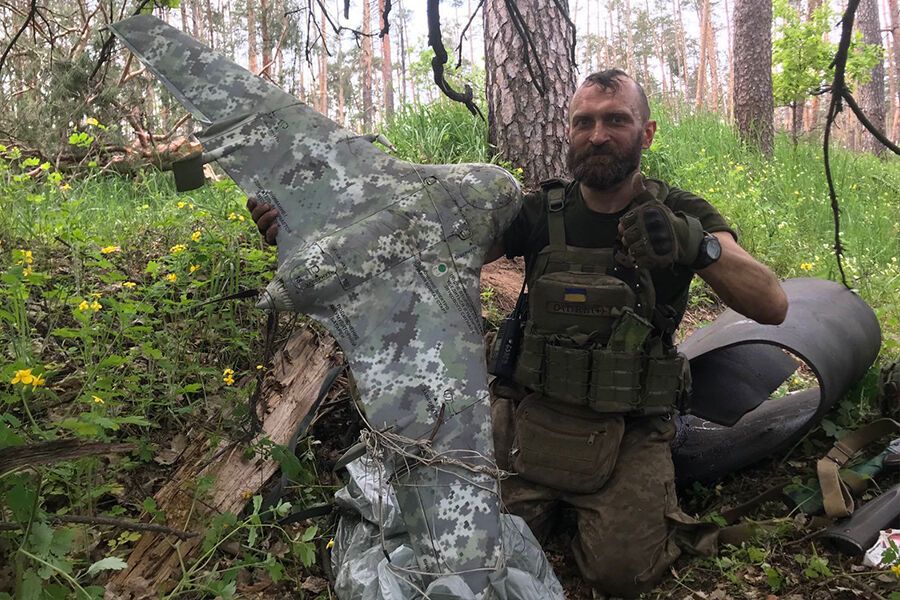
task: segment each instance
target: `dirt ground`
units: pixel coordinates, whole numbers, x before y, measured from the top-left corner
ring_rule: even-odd
[[[505,258],[501,258],[483,267],[481,274],[482,296],[487,298],[484,303],[485,311],[490,311],[494,309],[501,315],[505,315],[513,310],[521,290],[524,276],[524,262],[521,258],[511,261]],[[497,315],[492,314],[485,316],[493,317]]]

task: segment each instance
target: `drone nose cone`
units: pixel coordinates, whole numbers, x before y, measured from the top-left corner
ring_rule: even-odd
[[[274,310],[281,311],[296,312],[296,308],[293,301],[287,291],[284,283],[281,278],[276,276],[267,286],[261,295],[256,307],[266,310]]]
[[[270,310],[274,309],[274,301],[272,297],[268,292],[264,290],[260,296],[258,301],[256,307],[263,310]]]

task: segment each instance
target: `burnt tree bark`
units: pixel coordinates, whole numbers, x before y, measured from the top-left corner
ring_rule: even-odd
[[[737,0],[734,7],[734,49],[734,114],[740,136],[747,143],[754,145],[765,155],[772,156],[774,135],[772,80],[772,55],[771,32],[773,9],[771,0]]]
[[[484,23],[489,141],[504,158],[522,169],[526,185],[535,185],[541,180],[565,174],[567,113],[568,103],[575,88],[574,56],[574,28],[568,16],[567,0],[522,0],[508,4],[501,0],[494,0],[484,3]],[[531,43],[531,47],[517,29],[508,6],[516,6]]]

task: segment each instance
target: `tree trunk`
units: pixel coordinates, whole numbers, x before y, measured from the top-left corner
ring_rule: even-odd
[[[200,0],[191,0],[192,24],[192,33],[193,37],[199,40],[202,40],[202,36],[200,35],[201,27]]]
[[[542,64],[545,77],[539,82],[546,91],[542,96],[534,86],[533,76],[542,77],[536,65],[530,74],[525,63],[523,40],[516,30],[504,2],[487,2],[484,7],[484,24],[489,141],[504,158],[522,169],[526,185],[534,185],[543,180],[565,174],[567,115],[568,102],[575,88],[575,74],[572,56],[575,43],[575,32],[568,15],[567,0],[519,0],[518,7],[536,47],[536,56],[531,58],[532,64]]]
[[[698,64],[696,75],[695,109],[700,109],[706,101],[707,96],[706,85],[706,73],[708,52],[707,45],[710,37],[707,33],[710,18],[709,9],[709,0],[704,0],[698,8],[700,12],[700,20]]]
[[[680,74],[682,83],[684,99],[686,103],[689,101],[687,56],[685,31],[684,27],[680,0],[673,0],[673,6],[677,19],[677,34],[678,56],[680,64]]]
[[[252,73],[257,74],[259,68],[257,54],[256,23],[255,0],[247,0],[247,27],[248,55],[249,69]],[[303,86],[301,81],[301,91]]]
[[[656,53],[656,57],[660,66],[661,80],[660,82],[663,99],[668,99],[668,94],[667,67],[663,50],[663,45],[660,36],[659,28],[652,26],[653,22],[651,16],[651,10],[649,0],[645,0],[645,6],[649,21],[651,26]]]
[[[399,52],[401,64],[400,66],[401,72],[401,103],[406,105],[408,91],[406,59],[407,50],[406,39],[406,22],[407,18],[402,8],[402,2],[398,2],[399,20],[399,39],[400,47]]]
[[[893,114],[890,138],[896,142],[900,139],[900,12],[898,12],[898,0],[887,0],[888,8],[889,21],[891,32],[891,50],[892,48],[891,61],[892,65],[890,73],[894,84],[894,90],[892,93],[891,103],[893,107]]]
[[[885,128],[884,62],[881,58],[873,69],[870,81],[860,87],[860,106],[874,127],[883,132]],[[856,17],[865,43],[882,46],[880,27],[879,9],[877,0],[861,0]],[[885,148],[876,138],[866,131],[861,131],[860,136],[861,149],[878,155],[882,154]]]
[[[319,64],[318,109],[321,114],[328,116],[328,91],[327,87],[328,73],[328,61],[326,39],[325,39],[328,25],[324,8],[321,11],[321,23],[320,25],[323,38],[319,46]]]
[[[707,30],[706,28],[707,42],[706,46],[707,52],[707,62],[710,74],[709,88],[711,92],[710,99],[712,109],[717,112],[719,108],[719,85],[717,59],[717,47],[714,27],[712,21],[711,13],[707,19]]]
[[[773,9],[771,0],[736,0],[734,11],[734,77],[735,81],[734,100],[735,119],[741,139],[759,149],[765,156],[772,156],[774,138],[772,78],[772,55],[771,32]]]
[[[214,31],[214,25],[213,12],[211,4],[211,0],[205,0],[206,23],[207,27],[208,37],[208,44],[210,48],[215,48]]]
[[[725,0],[725,9],[726,23],[728,35],[728,53],[727,57],[728,63],[728,77],[727,98],[726,111],[729,122],[733,121],[734,115],[733,101],[734,89],[734,79],[733,24],[732,13],[729,7],[728,0]]]
[[[271,59],[271,52],[272,46],[269,31],[269,0],[259,0],[259,16],[262,62],[262,76],[269,76]]]
[[[370,35],[370,22],[371,18],[369,0],[363,0],[363,21],[362,28],[364,35],[362,38],[362,50],[363,72],[362,85],[363,107],[363,126],[364,132],[370,132],[372,128],[373,111],[372,84],[373,54],[372,41]]]
[[[810,134],[815,128],[818,120],[819,104],[819,96],[813,95],[805,104],[803,122],[803,129],[805,133]],[[821,5],[821,0],[808,0],[807,19],[811,21],[814,11],[818,9]],[[825,37],[829,36],[826,32]]]
[[[183,32],[187,33],[190,31],[188,21],[187,9],[186,2],[181,2],[179,7],[180,11],[181,21],[181,28]]]
[[[626,57],[627,73],[633,78],[637,77],[635,71],[636,69],[634,53],[633,30],[631,22],[631,13],[630,0],[624,0],[625,4],[624,24],[626,31]]]
[[[390,34],[388,33],[381,38],[382,61],[383,98],[384,102],[384,119],[388,120],[392,118],[394,110],[394,93],[392,75],[392,60],[391,53]],[[385,0],[379,0],[379,14],[383,15]],[[382,30],[385,27],[386,23],[382,23]]]

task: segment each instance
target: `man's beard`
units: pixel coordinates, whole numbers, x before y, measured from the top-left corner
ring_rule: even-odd
[[[600,147],[590,144],[580,152],[570,145],[567,154],[567,166],[573,178],[577,181],[593,189],[603,191],[611,189],[623,182],[633,172],[639,167],[642,149],[642,136],[638,135],[632,145],[619,152],[609,144]]]

